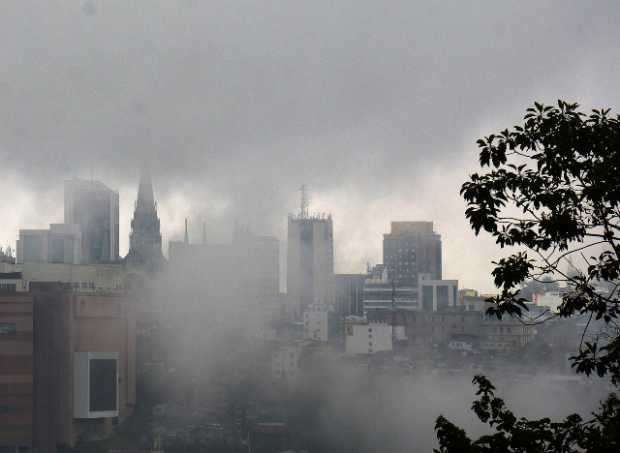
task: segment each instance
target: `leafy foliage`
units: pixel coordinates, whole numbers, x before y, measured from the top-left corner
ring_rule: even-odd
[[[488,171],[483,174],[474,173],[462,186],[461,193],[467,203],[466,216],[476,234],[484,230],[492,235],[500,247],[517,247],[517,252],[498,261],[492,274],[501,294],[491,300],[494,304],[490,311],[499,317],[505,314],[520,315],[525,307],[520,287],[526,279],[547,284],[563,282],[571,289],[564,294],[559,314],[567,318],[576,314],[589,315],[615,325],[619,313],[620,237],[620,116],[611,117],[609,109],[594,110],[588,115],[578,110],[578,104],[559,101],[556,107],[537,103],[525,113],[524,123],[478,140],[480,166]],[[612,343],[597,349],[595,342],[584,346],[573,359],[577,370],[584,373],[613,374],[612,379],[618,380],[617,370],[619,346]]]
[[[465,432],[441,416],[437,419],[435,427],[440,446],[435,453],[486,453],[525,452],[529,453],[586,451],[593,452],[613,452],[620,451],[620,401],[614,393],[610,395],[590,421],[585,421],[577,414],[568,415],[562,422],[552,422],[548,417],[532,421],[522,417],[518,418],[507,408],[503,400],[495,395],[495,388],[485,376],[475,376],[473,382],[479,387],[476,394],[480,397],[472,404],[472,409],[481,421],[494,428],[495,432],[471,442]]]
[[[548,285],[563,283],[567,288],[563,295],[558,315],[564,317],[578,315],[604,321],[607,329],[587,338],[588,321],[579,350],[571,359],[576,372],[588,375],[609,376],[614,385],[620,385],[620,327],[617,321],[620,308],[619,284],[620,268],[620,115],[612,116],[609,109],[595,110],[588,114],[580,111],[578,104],[560,101],[554,107],[537,103],[526,111],[522,124],[478,140],[480,165],[485,173],[475,173],[462,185],[461,194],[467,203],[466,215],[476,235],[483,231],[493,236],[500,247],[515,249],[512,254],[496,262],[492,275],[500,294],[488,300],[493,303],[488,313],[498,316],[521,316],[526,308],[524,296],[529,283],[538,282]],[[516,417],[495,394],[495,388],[484,376],[475,376],[479,399],[471,406],[478,418],[496,431],[472,442],[464,431],[440,416],[435,427],[440,447],[436,452],[541,452],[620,451],[620,400],[612,393],[590,420],[586,421],[574,413],[558,423],[548,419],[532,420]]]

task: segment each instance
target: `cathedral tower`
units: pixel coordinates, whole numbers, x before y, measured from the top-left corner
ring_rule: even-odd
[[[127,259],[131,264],[146,266],[148,270],[155,270],[161,265],[164,259],[161,249],[162,242],[160,230],[160,220],[157,214],[157,206],[154,197],[150,173],[146,169],[142,171],[140,179],[137,199],[135,205],[134,215],[131,222],[130,247]]]

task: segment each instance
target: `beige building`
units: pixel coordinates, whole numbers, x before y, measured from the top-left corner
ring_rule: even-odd
[[[111,433],[115,422],[130,415],[135,405],[135,356],[136,335],[134,305],[126,296],[119,294],[74,292],[66,284],[34,282],[28,292],[0,292],[0,405],[3,409],[0,415],[0,451],[41,452],[55,453],[60,444],[73,445],[81,438],[86,440],[105,437]]]

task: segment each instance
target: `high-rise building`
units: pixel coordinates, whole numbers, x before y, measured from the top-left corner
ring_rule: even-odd
[[[131,222],[130,246],[127,259],[131,264],[144,265],[153,270],[159,267],[164,260],[162,252],[162,240],[160,230],[160,220],[157,213],[157,205],[155,201],[151,178],[149,172],[146,170],[141,174],[133,218]]]
[[[117,262],[119,258],[119,196],[117,192],[110,189],[100,182],[91,180],[72,179],[65,182],[64,223],[79,225],[81,230],[81,259],[84,264]]]
[[[334,268],[333,227],[331,215],[321,214],[309,215],[304,191],[302,191],[302,207],[299,215],[289,215],[288,224],[287,267],[287,289],[290,314],[298,319],[309,304],[317,304],[334,305]]]
[[[433,231],[433,222],[415,221],[391,222],[391,233],[384,234],[383,251],[384,263],[387,269],[387,278],[398,286],[417,287],[419,274],[430,274],[430,279],[441,280],[442,276],[442,261],[441,236]]]
[[[49,229],[34,230],[32,229],[21,229],[19,232],[19,238],[17,242],[17,257],[16,261],[19,263],[52,263],[81,264],[82,240],[81,229],[79,225],[55,224],[51,224]]]

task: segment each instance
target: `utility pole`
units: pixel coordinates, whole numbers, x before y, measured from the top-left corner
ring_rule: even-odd
[[[392,286],[391,309],[391,318],[392,348],[393,354],[395,351],[395,347],[397,339],[396,330],[395,331],[396,323],[396,285],[394,279],[392,279]]]

